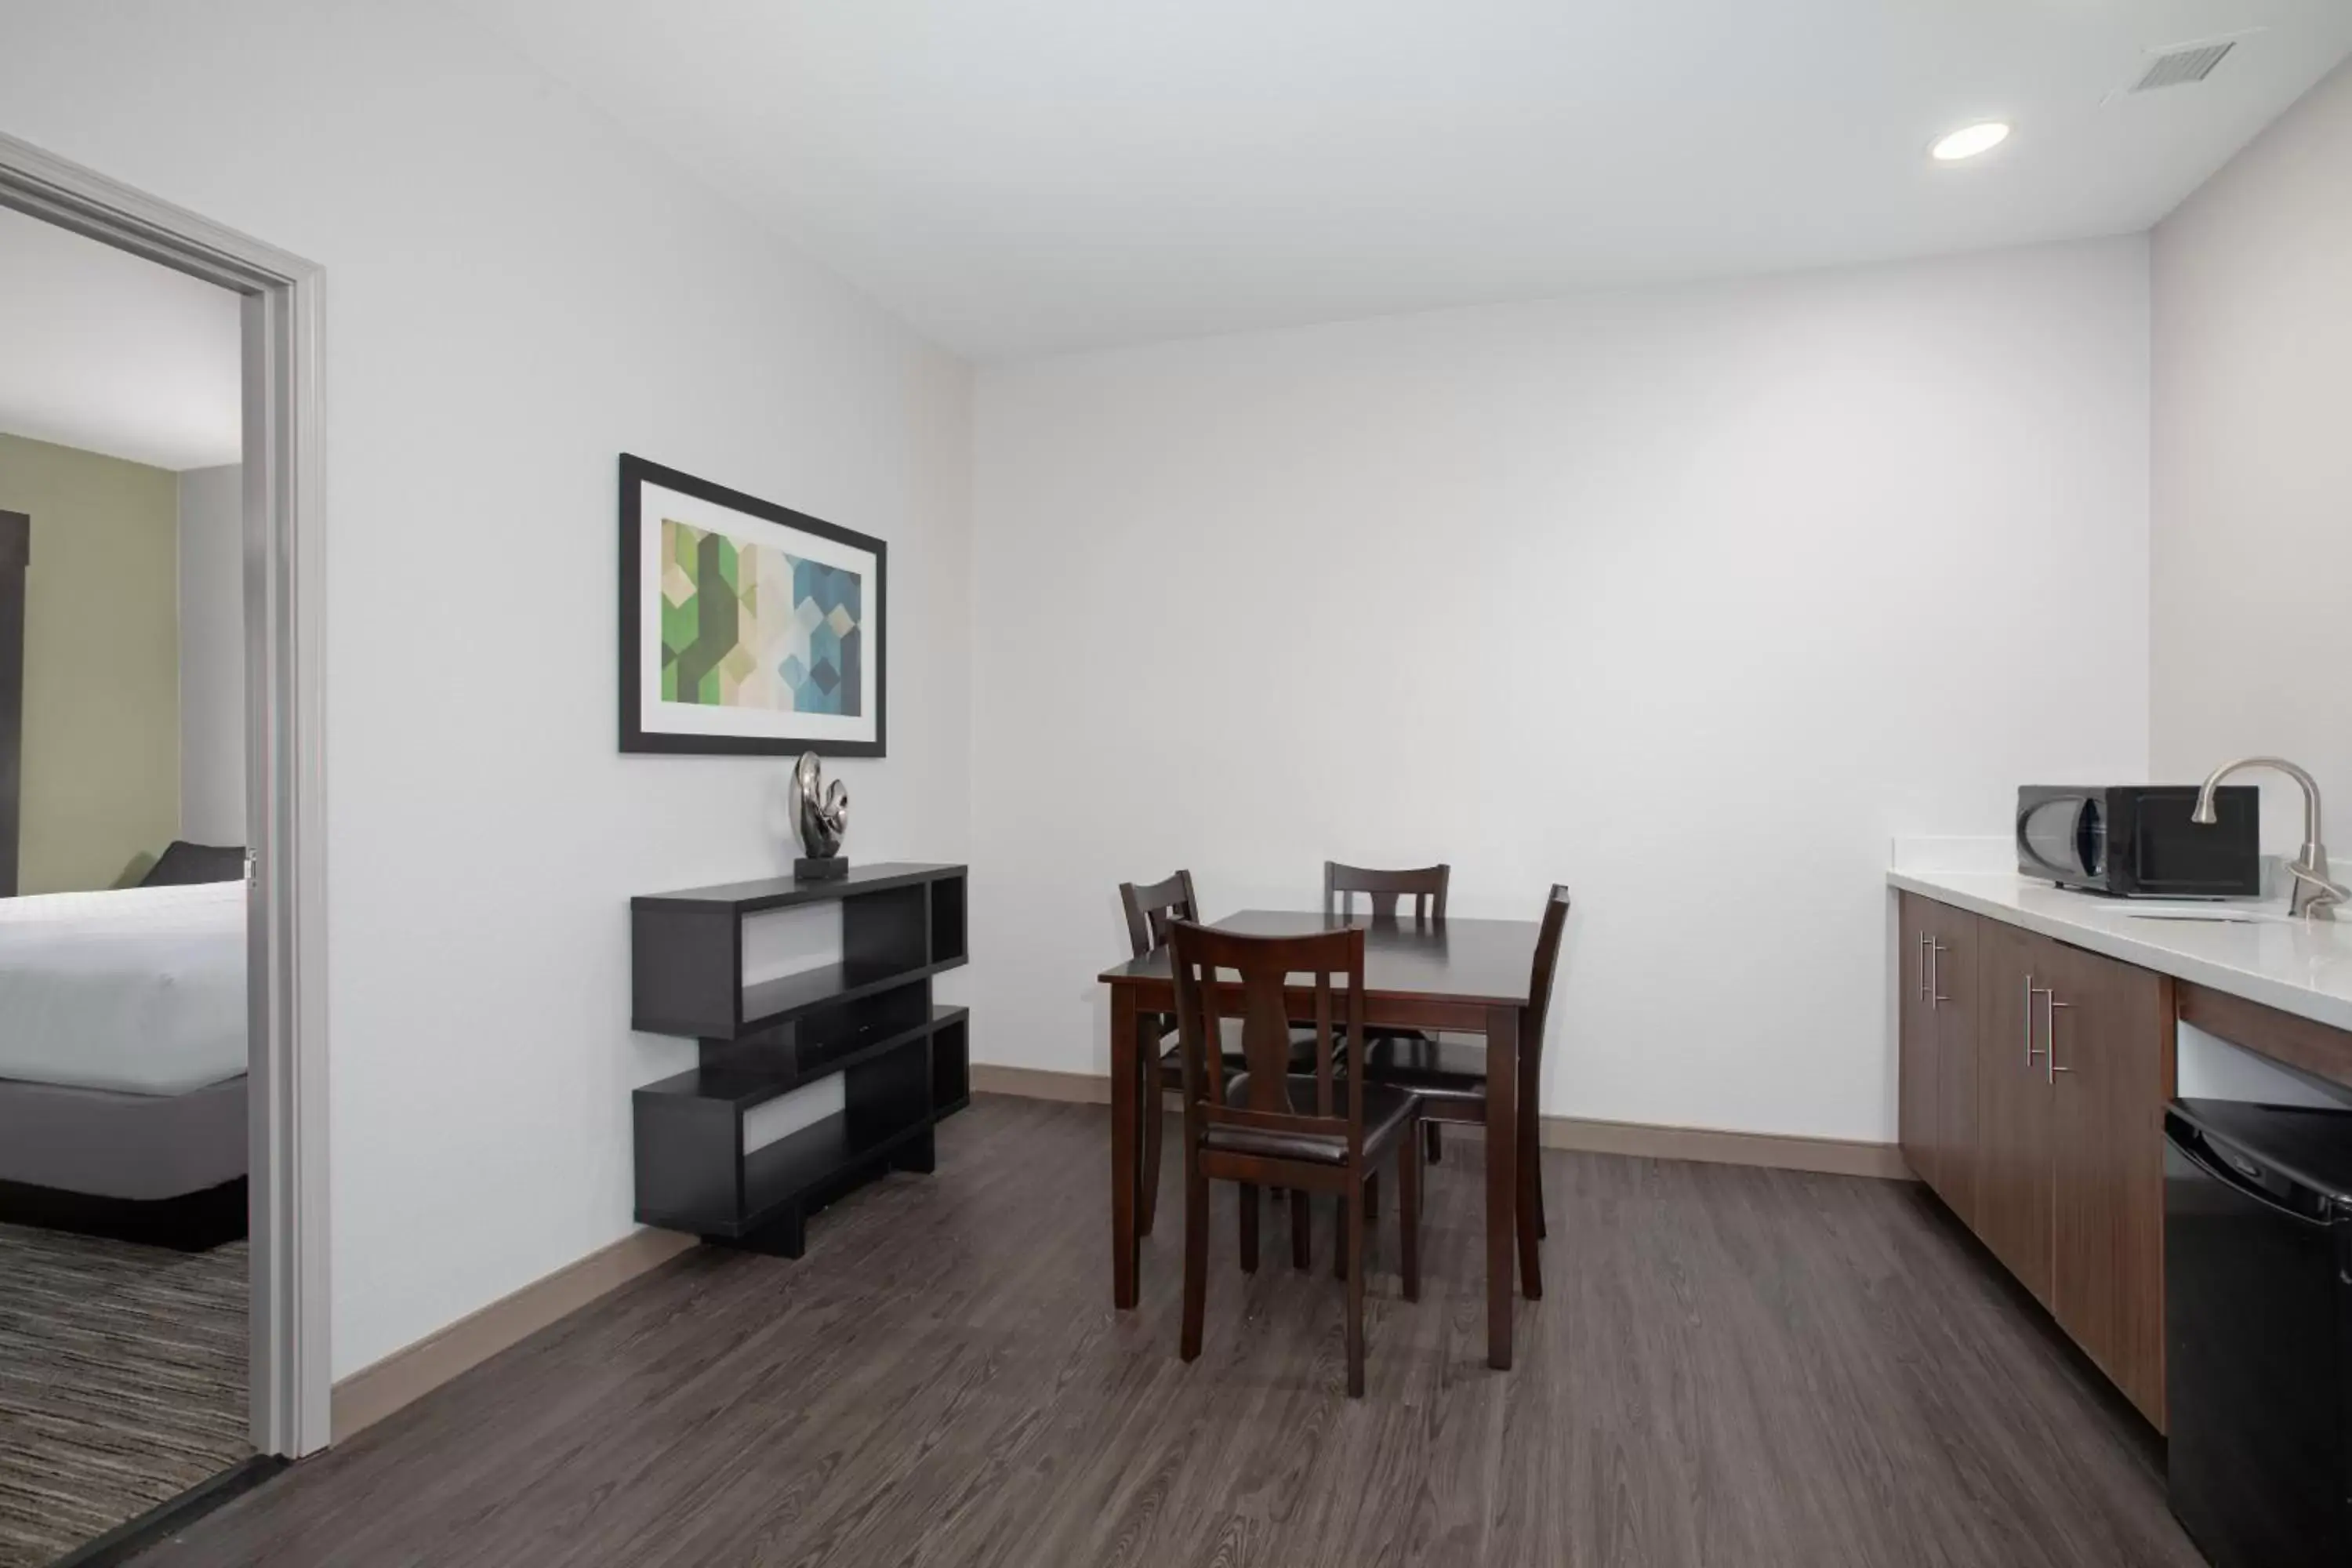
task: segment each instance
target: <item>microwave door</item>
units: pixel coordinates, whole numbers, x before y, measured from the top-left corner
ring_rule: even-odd
[[[2047,798],[2024,808],[2018,825],[2019,853],[2053,878],[2077,882],[2095,879],[2104,869],[2104,834],[2096,802],[2083,796]]]

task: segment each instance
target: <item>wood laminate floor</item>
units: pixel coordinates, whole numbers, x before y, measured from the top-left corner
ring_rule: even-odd
[[[1176,1359],[1181,1205],[1171,1159],[1159,1233],[1145,1243],[1143,1307],[1110,1310],[1103,1109],[986,1097],[940,1130],[939,1177],[892,1176],[816,1221],[800,1263],[699,1248],[550,1329],[340,1447],[229,1505],[142,1561],[157,1568],[751,1564],[1379,1564],[2195,1565],[2200,1560],[2166,1511],[2152,1440],[1929,1199],[1903,1184],[1692,1163],[1549,1153],[1548,1298],[1518,1306],[1517,1371],[1485,1368],[1475,1137],[1452,1135],[1432,1185],[1423,1301],[1398,1299],[1391,1212],[1372,1273],[1368,1396],[1346,1400],[1328,1211],[1311,1275],[1290,1271],[1284,1229],[1268,1228],[1265,1268],[1250,1279],[1234,1264],[1233,1190],[1221,1188],[1205,1355],[1190,1367]]]

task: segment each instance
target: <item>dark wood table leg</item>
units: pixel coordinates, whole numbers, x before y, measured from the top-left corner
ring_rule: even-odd
[[[1518,1116],[1517,1103],[1519,1009],[1497,1006],[1486,1013],[1487,1071],[1485,1137],[1486,1181],[1486,1271],[1490,1368],[1509,1371],[1513,1361],[1512,1321],[1515,1300],[1515,1215]]]
[[[1114,1300],[1117,1310],[1133,1309],[1138,1303],[1139,1261],[1136,1211],[1139,1181],[1139,1099],[1140,1016],[1133,986],[1114,984],[1110,989],[1111,1150]]]
[[[1137,1090],[1139,1129],[1138,1171],[1138,1237],[1149,1237],[1153,1232],[1161,1165],[1161,1145],[1164,1133],[1165,1099],[1152,1047],[1143,1046],[1139,1049]]]

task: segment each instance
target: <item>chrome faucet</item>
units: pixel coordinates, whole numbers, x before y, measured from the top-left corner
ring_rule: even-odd
[[[2297,859],[2286,868],[2295,880],[2289,907],[2292,915],[2333,921],[2336,906],[2352,900],[2352,891],[2332,880],[2321,827],[2321,800],[2318,784],[2306,770],[2280,757],[2256,756],[2231,762],[2214,771],[2202,784],[2190,820],[2203,826],[2217,822],[2213,795],[2220,784],[2232,773],[2251,767],[2265,767],[2284,773],[2302,788],[2305,808],[2304,843]]]

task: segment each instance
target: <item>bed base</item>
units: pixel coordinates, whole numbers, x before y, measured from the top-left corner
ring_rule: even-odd
[[[100,1196],[16,1182],[0,1181],[0,1223],[68,1232],[191,1253],[205,1251],[247,1236],[248,1220],[247,1178],[239,1176],[213,1187],[166,1198],[139,1200]]]

